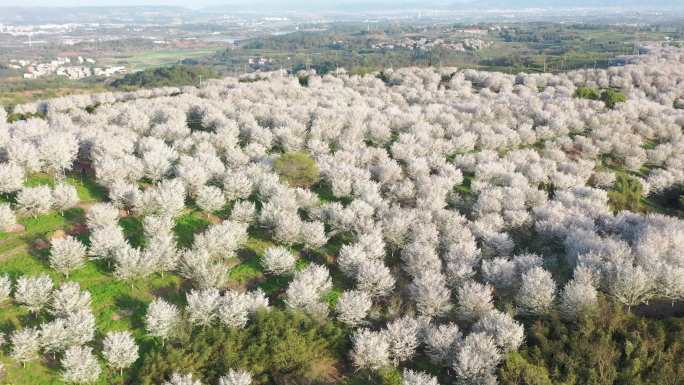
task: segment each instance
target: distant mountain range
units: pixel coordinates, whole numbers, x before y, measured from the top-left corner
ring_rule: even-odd
[[[210,18],[219,14],[229,15],[236,12],[251,12],[257,15],[275,15],[285,12],[318,13],[336,13],[363,17],[364,13],[385,14],[395,14],[409,11],[432,10],[458,11],[509,10],[544,9],[548,11],[587,8],[619,8],[629,10],[677,10],[676,14],[684,13],[684,0],[198,0],[194,2],[188,2],[187,6],[193,9],[168,5],[182,3],[181,0],[134,0],[165,5],[124,6],[133,0],[100,0],[94,4],[109,4],[120,1],[121,6],[33,7],[5,7],[4,0],[0,0],[0,23],[21,24],[70,23],[88,22],[111,23],[168,23],[180,20],[194,20],[198,17]],[[610,15],[612,10],[601,12],[605,15]]]
[[[676,8],[684,8],[684,1],[678,0],[650,0],[646,1],[642,0],[517,0],[513,1],[507,0],[474,0],[472,1],[458,2],[461,6],[465,3],[470,6],[474,6],[486,8],[511,8],[515,9],[526,8],[609,8],[617,7],[624,8],[645,8],[654,9],[661,8],[665,9]]]
[[[86,7],[0,7],[0,23],[35,24],[64,23],[140,23],[149,22],[153,20],[157,22],[168,22],[177,18],[190,15],[193,11],[187,8],[162,6],[118,7]]]
[[[330,10],[351,12],[356,11],[367,11],[407,9],[443,9],[447,10],[468,9],[510,9],[543,8],[547,9],[560,8],[607,8],[611,7],[653,9],[659,9],[684,8],[684,0],[651,0],[647,1],[639,0],[431,0],[317,0],[254,0],[250,1],[240,0],[221,1],[221,5],[215,8],[227,9],[280,10],[294,10],[311,11]]]

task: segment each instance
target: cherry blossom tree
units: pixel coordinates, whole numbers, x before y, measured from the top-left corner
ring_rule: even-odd
[[[325,232],[325,228],[323,223],[318,221],[310,222],[301,222],[301,226],[300,233],[301,243],[309,249],[314,250],[320,249],[322,247],[328,242],[328,238]]]
[[[70,169],[77,156],[79,145],[78,141],[72,134],[63,132],[54,132],[43,137],[40,141],[37,149],[45,169],[52,174],[62,175],[64,171]]]
[[[222,260],[212,257],[210,253],[203,247],[186,250],[183,254],[180,260],[180,266],[179,268],[181,275],[190,280],[199,288],[219,288],[225,286],[228,276],[228,269],[225,265]]]
[[[465,381],[470,384],[490,384],[496,381],[493,373],[501,358],[501,354],[493,338],[485,333],[472,333],[466,336],[456,353],[453,368],[457,376],[461,381]]]
[[[138,347],[130,332],[126,331],[121,332],[109,332],[103,341],[102,354],[110,367],[117,369],[122,373],[124,369],[128,368],[139,358]]]
[[[638,305],[649,300],[654,295],[654,278],[649,274],[640,266],[636,266],[626,263],[621,263],[616,266],[610,274],[609,281],[609,292],[615,299],[629,307]]]
[[[386,337],[389,343],[390,356],[395,365],[411,359],[415,354],[416,350],[419,345],[419,324],[417,320],[408,316],[404,316],[393,321],[387,324]]]
[[[404,369],[403,376],[403,385],[439,385],[437,378],[423,372],[414,371],[409,369]]]
[[[64,282],[58,289],[53,291],[50,303],[49,312],[53,315],[57,317],[67,318],[69,315],[83,311],[87,311],[90,310],[91,300],[91,294],[87,291],[82,291],[79,284],[75,282]]]
[[[15,139],[9,142],[6,147],[7,158],[9,162],[20,166],[28,173],[39,172],[42,166],[41,158],[36,147],[34,142]]]
[[[492,337],[503,354],[517,350],[524,340],[524,330],[522,325],[514,320],[511,316],[506,313],[501,312],[497,310],[492,310],[481,318],[473,327],[473,332],[484,332]]]
[[[451,291],[447,288],[445,277],[439,272],[427,271],[416,276],[409,287],[409,291],[413,300],[416,302],[416,307],[419,313],[424,316],[431,317],[441,316],[445,314],[452,308],[451,299]]]
[[[172,271],[176,269],[179,262],[180,255],[174,235],[170,232],[160,232],[149,238],[147,247],[144,251],[144,257],[150,260],[155,270],[160,272],[163,277],[165,272]]]
[[[541,267],[534,267],[522,275],[520,288],[516,296],[516,302],[524,312],[535,314],[542,314],[548,311],[552,305],[555,297],[556,285],[550,273]]]
[[[467,320],[476,321],[482,317],[493,309],[493,290],[491,286],[471,280],[462,284],[457,291],[458,311],[459,316]]]
[[[279,275],[290,273],[294,270],[297,259],[292,252],[283,247],[269,247],[265,252],[261,259],[261,263],[265,271],[270,274]]]
[[[19,165],[14,163],[0,163],[0,193],[12,193],[18,191],[22,189],[25,177],[25,173],[23,168]]]
[[[60,212],[64,212],[64,211],[74,207],[78,204],[79,200],[78,194],[76,188],[72,185],[64,183],[58,183],[54,188],[52,193],[53,197],[53,207]]]
[[[137,184],[124,181],[115,181],[109,188],[108,195],[113,205],[120,209],[129,211],[138,206],[141,192]]]
[[[447,323],[439,325],[429,325],[424,333],[424,340],[426,347],[426,353],[432,362],[439,365],[450,365],[450,360],[452,360],[462,339],[462,334],[457,324],[453,323]]]
[[[230,219],[232,221],[240,223],[251,223],[255,220],[256,208],[253,202],[246,201],[239,201],[235,203],[231,212]]]
[[[74,270],[81,268],[86,264],[86,247],[78,240],[71,236],[66,236],[68,237],[53,239],[50,251],[49,262],[51,267],[64,275],[68,278],[70,273]]]
[[[12,288],[12,283],[11,279],[8,275],[2,274],[0,274],[0,304],[6,302],[10,299]]]
[[[217,187],[213,186],[202,186],[199,190],[195,199],[198,206],[204,211],[209,213],[220,210],[225,204],[225,199],[222,190]]]
[[[16,225],[17,219],[15,214],[11,207],[8,203],[0,203],[0,230],[5,231],[11,228]]]
[[[66,320],[62,318],[58,318],[49,322],[41,324],[39,334],[40,332],[40,344],[44,353],[52,354],[54,359],[57,353],[64,351],[66,349],[69,342],[69,333],[66,324]]]
[[[89,210],[86,215],[86,220],[88,228],[92,231],[99,229],[118,226],[119,210],[114,206],[108,203],[95,203]]]
[[[242,245],[247,239],[247,225],[243,223],[239,223],[230,221],[224,221],[219,224],[209,226],[204,233],[196,235],[193,248],[206,250],[211,257],[224,258],[231,258],[240,245]]]
[[[208,326],[216,320],[218,315],[217,311],[222,302],[220,294],[218,290],[211,288],[208,289],[198,290],[193,289],[186,295],[188,319],[192,324],[204,327]]]
[[[43,309],[44,307],[50,300],[53,289],[53,281],[46,275],[40,275],[42,276],[30,277],[23,276],[17,279],[14,297],[15,301],[27,307],[30,312],[36,313]]]
[[[657,284],[657,294],[672,301],[673,306],[675,301],[680,300],[684,298],[684,267],[678,267],[670,266],[666,264],[662,264],[659,270]]]
[[[377,370],[390,364],[390,345],[389,341],[384,333],[363,328],[356,331],[352,336],[352,341],[353,349],[350,355],[354,366],[361,369],[366,369]]]
[[[313,315],[323,317],[327,315],[327,304],[322,302],[323,296],[332,288],[332,284],[328,269],[322,265],[311,264],[304,270],[297,272],[285,292],[285,301],[287,305],[293,308],[303,310]]]
[[[114,264],[114,275],[117,279],[130,281],[132,286],[132,281],[150,275],[155,269],[154,260],[147,258],[140,249],[132,247],[127,243],[123,243],[115,249],[113,254]]]
[[[39,215],[49,212],[53,205],[53,199],[52,192],[48,186],[38,186],[36,187],[25,187],[20,190],[16,198],[16,204],[20,213],[24,215],[30,216],[35,218]]]
[[[361,244],[346,244],[341,247],[337,260],[340,270],[346,275],[350,277],[354,277],[357,275],[359,266],[361,263],[370,259]]]
[[[393,289],[395,284],[395,280],[390,271],[381,261],[371,260],[366,260],[359,265],[356,277],[357,285],[358,289],[366,292],[372,297],[381,297],[389,294]]]
[[[163,383],[163,385],[203,385],[199,380],[195,380],[192,374],[185,374],[173,373],[169,380]]]
[[[73,346],[66,350],[60,364],[64,367],[63,378],[65,382],[77,384],[89,384],[97,381],[101,373],[101,368],[91,348],[82,346]]]
[[[229,202],[237,199],[246,199],[251,195],[253,187],[253,181],[243,172],[227,172],[223,180],[223,189],[225,197]]]
[[[250,373],[244,370],[239,370],[229,369],[227,374],[219,378],[218,385],[248,385],[252,384],[252,377]]]
[[[122,229],[116,225],[109,225],[104,227],[97,227],[91,230],[90,239],[90,246],[88,252],[92,259],[113,259],[117,250],[118,250],[127,246]]]
[[[96,326],[95,318],[92,312],[89,310],[82,309],[68,315],[66,319],[66,325],[68,336],[68,346],[81,346],[90,343],[95,338]]]
[[[173,336],[180,321],[180,312],[176,306],[167,302],[160,298],[156,298],[148,307],[145,317],[145,327],[149,335],[155,337],[159,338],[163,341]]]
[[[259,287],[255,290],[247,293],[246,294],[249,300],[248,307],[249,314],[253,314],[261,310],[266,310],[266,311],[270,310],[269,300],[265,293]]]
[[[162,141],[155,138],[148,137],[142,155],[142,164],[145,176],[154,182],[159,181],[169,174],[172,167],[172,163],[178,156],[176,152]]]
[[[152,215],[165,216],[174,218],[180,215],[185,205],[185,200],[187,192],[186,188],[183,182],[177,179],[165,179],[156,185],[143,191],[138,201],[135,210],[142,215]]]
[[[226,291],[221,299],[217,309],[217,316],[221,323],[229,327],[236,328],[243,328],[247,325],[251,299],[249,295],[230,290],[231,291]]]
[[[506,289],[513,287],[517,281],[516,263],[513,261],[502,257],[499,257],[488,260],[482,260],[481,270],[484,280],[493,285],[497,288]]]
[[[38,358],[38,354],[41,346],[40,343],[40,334],[37,329],[29,328],[24,328],[13,332],[10,336],[11,349],[10,356],[15,360],[21,363],[25,366],[28,362],[32,361]]]
[[[559,310],[566,318],[573,319],[580,315],[589,311],[597,306],[597,290],[594,286],[591,281],[579,278],[576,273],[575,277],[565,285],[560,295]]]
[[[336,310],[338,320],[352,327],[362,324],[373,304],[370,296],[366,292],[357,290],[350,290],[342,293],[337,302],[335,310]]]

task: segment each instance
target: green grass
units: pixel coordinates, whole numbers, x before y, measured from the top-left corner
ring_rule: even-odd
[[[264,274],[259,261],[259,256],[255,255],[243,261],[230,270],[229,277],[232,281],[239,283],[237,284],[243,285],[255,280],[262,278]]]
[[[81,176],[69,176],[66,178],[66,182],[76,187],[81,203],[89,203],[101,201],[105,199],[107,195],[106,189],[95,182],[92,178],[88,178]]]
[[[3,261],[5,257],[11,255],[13,251],[24,246],[28,246],[34,242],[39,238],[43,237],[54,231],[63,227],[69,223],[67,217],[75,216],[79,209],[72,209],[65,212],[64,216],[56,213],[52,213],[34,218],[24,218],[17,221],[25,227],[25,231],[20,233],[8,233],[0,232],[0,261]]]
[[[130,56],[117,58],[111,63],[124,64],[129,67],[129,72],[132,72],[152,67],[174,64],[184,59],[195,59],[211,55],[216,53],[216,49],[212,49],[202,48],[203,49],[183,50],[168,50],[146,51]]]
[[[106,189],[98,184],[91,178],[76,174],[66,175],[65,180],[67,184],[73,185],[76,189],[80,200],[83,203],[91,203],[104,200],[107,196]],[[54,187],[55,184],[53,176],[43,173],[37,173],[29,176],[24,184],[29,187],[34,187],[44,185]]]
[[[179,247],[184,248],[190,248],[194,240],[194,235],[197,233],[203,232],[210,224],[209,220],[200,213],[195,211],[180,216],[176,221],[176,225],[174,229]]]
[[[145,246],[145,240],[143,226],[141,219],[133,216],[122,218],[119,221],[119,226],[123,229],[124,235],[128,241],[132,245],[130,246],[141,248]]]
[[[68,280],[77,283],[91,294],[91,307],[96,318],[97,335],[92,347],[99,353],[99,343],[108,331],[130,330],[140,347],[141,356],[153,349],[159,342],[145,335],[144,318],[148,303],[158,296],[181,307],[185,305],[185,294],[190,286],[177,274],[157,274],[131,282],[116,280],[107,261],[88,261],[85,266],[71,273]],[[53,212],[33,218],[22,218],[18,222],[26,227],[21,233],[0,233],[0,274],[8,274],[14,279],[23,275],[33,276],[43,274],[50,275],[56,287],[67,281],[65,277],[50,268],[48,262],[50,236],[59,229],[68,233],[76,227],[84,224],[88,204],[104,200],[106,191],[86,176],[68,175],[66,182],[76,186],[81,202],[80,206],[61,213]],[[267,249],[275,245],[268,231],[258,227],[250,227],[248,241],[239,249],[229,276],[228,286],[232,288],[261,289],[269,296],[273,305],[284,306],[283,295],[293,275],[265,276],[259,260]],[[62,385],[60,364],[45,356],[23,368],[11,359],[7,347],[0,355],[0,360],[6,367],[6,384],[35,384]],[[296,265],[297,272],[314,263],[326,265],[331,271],[333,288],[323,299],[333,308],[343,290],[349,289],[350,284],[333,263],[344,236],[337,236],[324,249],[314,252],[304,250],[298,245],[291,250],[300,255]],[[208,216],[191,205],[176,221],[174,231],[180,248],[191,248],[196,233],[204,232],[212,222]],[[0,306],[0,331],[8,333],[19,328],[37,326],[51,318],[44,312],[37,316],[31,315],[21,306],[9,303]],[[119,224],[129,242],[135,247],[145,247],[141,217],[128,216],[120,219]],[[103,374],[95,385],[125,383],[134,377],[142,362],[140,359],[133,368],[122,376],[107,369],[102,361]],[[26,184],[31,186],[54,185],[53,177],[45,174],[36,174],[29,177]],[[87,232],[77,235],[82,242],[89,244]]]
[[[110,331],[121,330],[130,330],[141,345],[141,350],[149,350],[152,340],[145,336],[143,321],[147,304],[158,295],[180,305],[184,299],[181,288],[182,280],[176,275],[168,274],[163,277],[156,275],[133,282],[124,282],[114,279],[104,261],[91,262],[70,274],[69,281],[78,282],[82,289],[89,291],[92,297],[91,307],[96,318],[98,338]],[[49,238],[57,230],[70,231],[75,225],[85,223],[85,210],[77,207],[67,210],[62,214],[53,212],[33,218],[20,218],[18,222],[24,226],[24,231],[17,233],[0,233],[0,274],[7,274],[15,279],[23,275],[33,276],[48,273],[57,287],[67,279],[50,268],[47,261]],[[7,354],[0,354],[0,362],[5,363],[6,373],[3,384],[62,384],[59,365],[51,360],[43,359],[29,364],[24,368],[10,359]],[[20,306],[7,303],[0,305],[0,331],[7,333],[18,328],[36,326],[48,319],[44,314],[37,317],[28,314],[27,310]],[[66,182],[76,187],[82,204],[103,200],[106,191],[89,178],[71,175],[66,178]],[[121,220],[124,231],[133,244],[142,243],[142,225],[137,218],[128,217]],[[53,177],[45,174],[36,174],[27,177],[26,186],[54,185]],[[98,384],[110,384],[110,374],[105,371]],[[87,234],[81,234],[78,238],[87,243]],[[44,246],[40,249],[36,248],[41,242]]]
[[[172,274],[156,275],[132,282],[125,282],[114,279],[105,262],[92,261],[70,274],[69,281],[78,282],[82,289],[89,291],[92,297],[91,307],[96,318],[98,339],[109,331],[130,330],[141,346],[141,351],[149,350],[153,341],[145,336],[144,327],[144,317],[148,303],[159,295],[170,301],[181,305],[184,300],[181,278]],[[0,274],[8,274],[14,279],[23,275],[33,276],[47,273],[53,279],[56,288],[67,279],[48,267],[47,259],[48,249],[36,250],[34,246],[39,239],[46,241],[53,232],[60,229],[67,230],[84,219],[84,211],[78,207],[67,211],[63,215],[52,213],[33,218],[23,219],[18,221],[26,227],[23,233],[0,233]],[[0,355],[0,362],[4,362],[7,372],[4,384],[62,384],[59,366],[50,360],[44,359],[31,363],[25,369],[5,355]],[[48,318],[44,315],[32,316],[21,306],[3,303],[0,307],[0,331],[7,333],[20,327],[37,326]],[[110,374],[105,372],[97,384],[110,384]],[[34,183],[46,182],[45,178],[33,178]]]
[[[52,176],[45,174],[33,174],[28,177],[24,185],[29,187],[33,187],[45,185],[52,187],[54,187],[54,180]]]

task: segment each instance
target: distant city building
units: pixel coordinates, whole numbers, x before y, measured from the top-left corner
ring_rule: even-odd
[[[81,65],[71,65],[72,59],[68,57],[58,57],[47,62],[34,62],[26,60],[16,59],[10,59],[9,67],[15,69],[25,69],[26,72],[21,76],[26,79],[35,79],[46,76],[52,75],[63,76],[72,80],[76,80],[94,76],[108,77],[127,72],[124,66],[117,66],[101,68],[96,68],[89,66],[96,63],[95,59],[78,56],[73,59],[73,62]]]

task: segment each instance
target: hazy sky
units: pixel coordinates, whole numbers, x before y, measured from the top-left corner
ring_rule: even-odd
[[[0,6],[20,6],[24,7],[41,6],[121,6],[154,5],[180,6],[195,8],[220,5],[232,5],[237,4],[243,6],[255,5],[266,6],[277,4],[276,8],[282,9],[290,7],[298,9],[306,9],[312,5],[316,8],[328,7],[333,8],[343,8],[347,6],[382,5],[400,4],[405,6],[408,4],[428,8],[432,5],[452,5],[456,6],[460,3],[479,4],[477,3],[515,8],[519,6],[542,6],[546,7],[563,6],[618,6],[627,4],[633,6],[681,6],[684,0],[550,0],[0,0]]]
[[[210,5],[221,4],[220,0],[169,0],[0,0],[0,5],[7,6],[20,6],[24,7],[39,6],[123,6],[146,5],[171,5],[186,6],[191,3],[197,5],[198,7]]]

